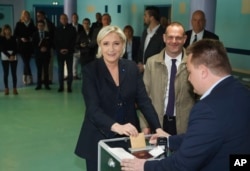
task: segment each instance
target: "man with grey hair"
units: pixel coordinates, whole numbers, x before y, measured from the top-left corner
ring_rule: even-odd
[[[198,10],[192,14],[191,25],[192,23],[192,30],[190,30],[186,31],[187,39],[184,45],[185,49],[186,48],[194,42],[195,42],[202,39],[207,38],[212,39],[219,40],[219,37],[215,34],[205,29],[206,23],[206,19],[204,11]]]

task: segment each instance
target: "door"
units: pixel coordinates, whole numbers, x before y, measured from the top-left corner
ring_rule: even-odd
[[[34,11],[34,19],[37,17],[35,16],[37,11],[44,11],[46,15],[47,18],[57,27],[60,23],[60,15],[64,13],[64,9],[62,5],[55,5],[57,6],[51,5],[33,5]]]
[[[0,5],[0,27],[3,27],[3,25],[7,24],[11,26],[12,30],[14,29],[14,16],[13,9],[13,5]]]
[[[160,21],[162,25],[166,26],[165,27],[171,23],[171,5],[160,5],[156,7],[160,8],[159,9],[161,16],[161,21]]]
[[[161,19],[161,21],[160,21],[163,26],[165,27],[169,24],[171,23],[171,5],[152,5],[158,8],[160,13]],[[145,10],[146,8],[147,7],[149,6],[145,6]]]

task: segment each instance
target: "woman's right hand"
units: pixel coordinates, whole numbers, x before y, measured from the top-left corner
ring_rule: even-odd
[[[9,59],[9,61],[14,61],[15,60],[15,56],[11,55]]]
[[[25,43],[29,41],[25,38],[23,37],[22,36],[21,41]]]
[[[149,127],[148,127],[144,128],[143,127],[142,132],[146,135],[151,133],[151,131]]]
[[[112,131],[118,133],[120,135],[134,136],[134,137],[138,136],[138,132],[136,128],[131,124],[129,123],[122,125],[118,123],[114,123],[111,128]]]
[[[138,63],[137,65],[140,72],[141,73],[145,72],[144,71],[144,65],[142,63]]]

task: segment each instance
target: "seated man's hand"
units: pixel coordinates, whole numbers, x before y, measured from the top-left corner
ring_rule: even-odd
[[[156,134],[152,135],[150,139],[149,143],[152,144],[156,145],[157,143],[157,138],[160,137],[167,137],[167,139],[170,135],[171,137],[171,135],[164,131],[160,128],[156,129]]]
[[[143,171],[144,169],[144,165],[146,161],[145,159],[141,159],[135,158],[133,159],[123,159],[121,162],[121,170],[124,171]]]

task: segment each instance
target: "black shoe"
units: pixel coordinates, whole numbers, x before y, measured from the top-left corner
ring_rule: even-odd
[[[36,90],[40,90],[41,88],[41,86],[38,86],[34,89]]]
[[[47,90],[51,90],[52,89],[48,86],[45,86],[46,91]]]
[[[63,88],[60,87],[58,90],[58,92],[63,92]]]
[[[71,90],[73,89],[69,88],[68,87],[67,92],[71,93],[73,91]]]

